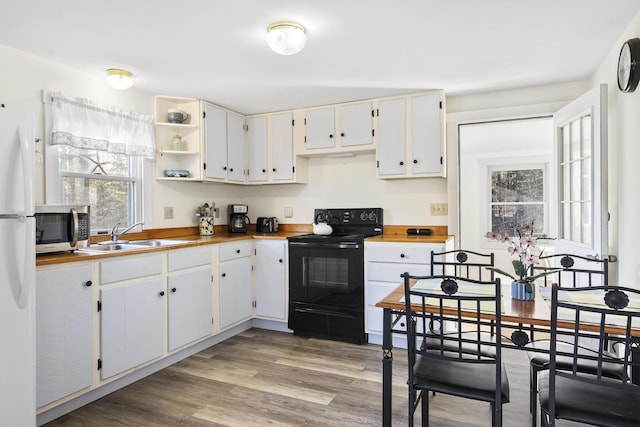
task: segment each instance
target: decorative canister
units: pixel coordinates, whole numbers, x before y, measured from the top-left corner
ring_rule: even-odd
[[[522,282],[513,281],[511,285],[511,294],[513,299],[522,300],[535,300],[535,286],[532,282],[530,285],[531,292],[528,292],[526,288],[526,283]]]
[[[208,216],[201,216],[199,222],[199,234],[202,236],[212,236],[214,233],[214,217]]]

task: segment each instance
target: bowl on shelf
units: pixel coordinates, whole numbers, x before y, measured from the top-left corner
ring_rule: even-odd
[[[189,176],[189,172],[188,170],[176,169],[165,169],[164,173],[166,177],[176,177],[185,178]]]

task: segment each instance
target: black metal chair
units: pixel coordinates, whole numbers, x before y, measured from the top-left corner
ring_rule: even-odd
[[[414,411],[421,404],[422,426],[429,425],[429,391],[489,402],[492,410],[492,426],[502,426],[502,404],[509,402],[509,386],[506,372],[502,363],[500,341],[483,339],[486,335],[481,330],[493,323],[480,317],[481,310],[495,313],[495,334],[500,337],[501,305],[500,280],[481,281],[449,276],[412,276],[408,273],[404,273],[405,306],[407,319],[409,426],[414,426]],[[441,324],[454,324],[458,333],[441,333],[428,327],[433,317]],[[438,348],[425,349],[422,344],[427,340],[439,344]],[[482,348],[493,348],[494,358],[483,355]],[[464,319],[461,315],[461,311],[468,312]],[[476,348],[473,352],[466,351],[469,347]],[[468,316],[469,311],[474,316]]]
[[[618,379],[609,378],[605,373],[605,365],[618,365],[623,372],[640,368],[631,356],[632,347],[637,346],[637,338],[632,336],[632,328],[640,328],[640,290],[611,286],[603,286],[580,288],[564,288],[554,284],[552,288],[550,358],[548,370],[540,374],[539,387],[541,426],[554,426],[556,419],[563,419],[601,426],[640,426],[640,386],[631,384],[628,376]],[[589,339],[595,344],[594,350],[586,355],[578,341]],[[611,357],[606,350],[609,341],[614,342],[621,354]],[[591,373],[586,374],[578,369],[586,361],[595,368]],[[584,332],[573,326],[582,323],[592,323],[592,331]],[[559,365],[560,358],[571,360],[571,369]],[[609,334],[612,326],[618,327],[614,334]]]
[[[608,259],[595,259],[577,255],[567,254],[554,254],[539,257],[540,264],[532,265],[533,275],[545,272],[557,270],[555,272],[540,278],[540,282],[543,286],[548,287],[555,283],[561,286],[581,287],[602,286],[608,285]]]
[[[539,257],[545,265],[532,265],[532,275],[551,271],[554,272],[540,279],[540,285],[547,287],[555,284],[566,287],[591,287],[595,285],[608,285],[608,259],[598,260],[570,254],[556,254]],[[527,347],[533,351],[527,351],[530,361],[530,409],[532,417],[532,425],[536,426],[537,420],[536,415],[538,379],[539,372],[548,368],[549,364],[549,349],[550,343],[548,339],[532,341]],[[626,375],[618,364],[604,364],[603,369],[603,375],[614,378],[621,378]],[[586,359],[580,360],[577,369],[585,373],[593,373],[596,367]],[[558,369],[572,369],[572,360],[559,356],[556,361]],[[595,353],[587,343],[580,346],[580,351],[586,355]],[[557,344],[560,349],[566,346],[561,342]],[[608,353],[609,357],[614,357],[613,353]]]
[[[494,280],[495,274],[492,270],[487,270],[487,267],[494,267],[494,253],[486,254],[460,249],[437,253],[431,250],[431,275],[451,275],[451,276],[468,278],[476,280]]]
[[[430,255],[431,265],[431,276],[439,275],[476,280],[480,281],[485,280],[493,281],[495,278],[495,272],[486,268],[494,266],[494,253],[486,254],[460,249],[437,253],[432,250]],[[495,346],[482,346],[480,349],[482,355],[489,357],[495,357]],[[432,339],[428,338],[423,341],[423,348],[428,349],[432,348],[439,349],[441,342],[432,342]],[[483,332],[482,340],[494,340],[494,326],[492,321],[487,332]],[[432,330],[442,328],[442,325],[435,321],[432,315],[432,320],[429,326]],[[463,350],[472,354],[477,350],[473,346],[463,345]],[[448,341],[441,343],[445,346],[450,345]]]

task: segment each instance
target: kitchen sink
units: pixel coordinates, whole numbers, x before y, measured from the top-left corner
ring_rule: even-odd
[[[153,239],[146,240],[140,240],[130,241],[127,245],[136,245],[146,247],[157,247],[168,246],[187,243],[187,241],[177,240]]]
[[[161,247],[174,245],[187,243],[187,241],[162,239],[148,239],[144,240],[130,241],[126,243],[114,243],[112,244],[106,243],[95,245],[91,245],[90,247],[79,249],[83,251],[107,253],[121,251],[134,250],[138,250],[153,247]]]
[[[120,251],[142,249],[146,247],[142,245],[125,244],[121,243],[116,244],[94,245],[88,246],[90,247],[79,249],[82,251],[97,252],[101,252],[105,253]]]

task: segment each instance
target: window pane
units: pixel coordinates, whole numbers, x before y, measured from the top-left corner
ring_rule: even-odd
[[[524,169],[520,170],[509,170],[493,171],[491,175],[492,179],[492,202],[540,202],[544,200],[544,178],[543,169]]]
[[[537,234],[544,233],[544,204],[501,204],[492,206],[492,219],[491,217],[492,230],[502,234],[506,233],[510,235],[514,235],[514,228],[519,228],[526,224],[533,224],[533,232]]]
[[[582,229],[582,242],[586,244],[591,244],[592,240],[592,232],[591,209],[591,202],[587,202],[582,204],[582,216],[583,220]]]
[[[75,177],[63,177],[63,185],[64,203],[69,204],[87,204],[91,206],[91,218],[90,218],[92,230],[98,230],[111,229],[116,223],[128,224],[128,215],[131,210],[130,201],[132,200],[131,193],[133,190],[133,183],[124,181],[117,181],[98,179]]]
[[[591,170],[591,158],[581,160],[582,168],[581,200],[586,201],[591,201],[591,191],[592,187],[591,182],[592,177]]]
[[[586,116],[582,118],[582,157],[586,158],[591,156],[592,147],[591,134],[591,116]]]
[[[570,134],[571,139],[570,144],[571,142],[571,155],[570,160],[575,160],[580,158],[581,152],[581,133],[580,120],[576,120],[571,123],[571,136]]]
[[[581,194],[581,190],[580,186],[581,182],[581,165],[580,161],[575,161],[570,164],[571,170],[571,182],[570,180],[571,189],[569,197],[569,200],[574,201],[580,200]]]
[[[59,149],[59,168],[60,172],[69,172],[87,174],[91,174],[115,176],[129,176],[129,157],[125,155],[115,154],[92,150],[82,150],[67,146],[61,145]]]

